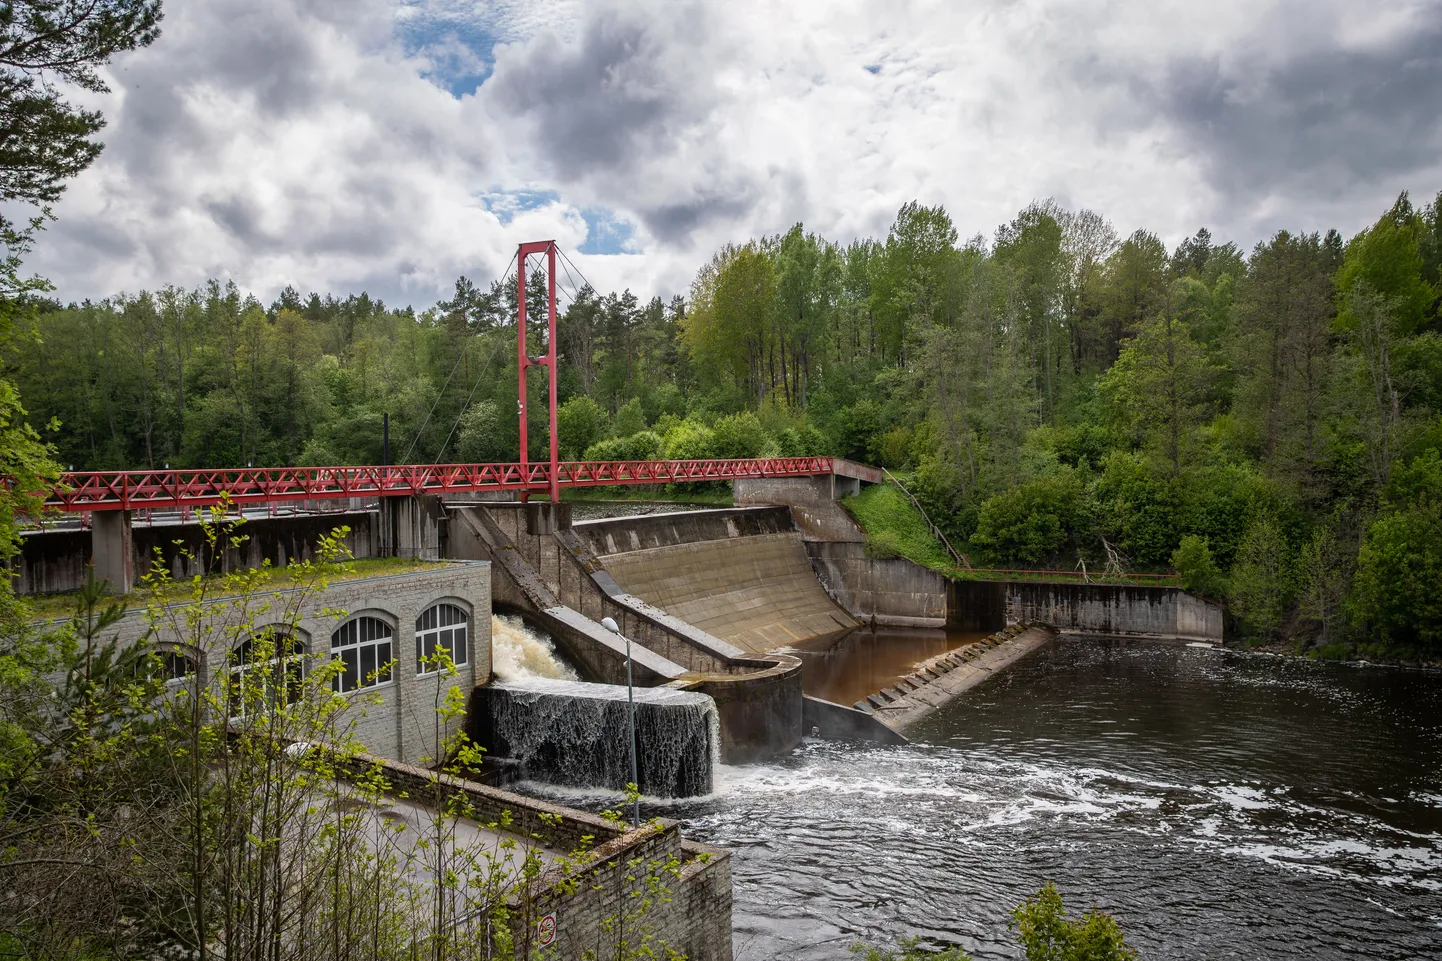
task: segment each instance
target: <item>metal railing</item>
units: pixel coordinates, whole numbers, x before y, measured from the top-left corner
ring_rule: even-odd
[[[169,510],[205,507],[224,502],[238,504],[361,497],[499,491],[545,492],[552,483],[550,463],[426,465],[93,472],[66,473],[46,498],[46,507],[65,512],[154,508]],[[559,487],[572,487],[724,481],[745,478],[817,476],[833,473],[831,457],[794,457],[697,460],[601,462],[563,462],[555,465]]]
[[[971,580],[1097,584],[1131,584],[1139,586],[1171,586],[1180,587],[1180,575],[1173,573],[1156,574],[1141,573],[1092,572],[1079,570],[1013,569],[992,569],[965,567],[957,567],[944,572],[956,579]]]

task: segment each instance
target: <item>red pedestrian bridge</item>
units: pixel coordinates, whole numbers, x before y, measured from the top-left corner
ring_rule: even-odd
[[[294,468],[266,468],[93,472],[67,472],[46,498],[47,507],[65,512],[202,508],[225,502],[240,505],[347,498],[483,492],[518,492],[524,494],[547,494],[567,488],[728,481],[743,478],[778,478],[832,475],[857,476],[856,470],[879,473],[832,457],[801,457],[652,461],[462,464]]]

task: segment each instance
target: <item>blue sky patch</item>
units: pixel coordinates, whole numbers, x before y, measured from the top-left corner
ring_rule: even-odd
[[[618,218],[613,211],[601,208],[582,209],[582,216],[587,225],[587,239],[579,248],[580,253],[591,255],[619,254],[627,252],[628,245],[632,238],[633,228],[628,221]]]

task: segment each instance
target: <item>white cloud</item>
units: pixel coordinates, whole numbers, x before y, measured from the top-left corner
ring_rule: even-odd
[[[1202,225],[1248,246],[1277,228],[1357,230],[1384,209],[1398,190],[1442,188],[1440,17],[1435,3],[1375,2],[1363,24],[1353,4],[1330,0],[1197,4],[1136,0],[1052,2],[771,4],[755,0],[716,2],[479,3],[468,0],[211,1],[170,5],[161,41],[117,64],[105,156],[72,187],[33,262],[69,298],[222,276],[269,298],[283,285],[430,304],[461,271],[482,280],[503,267],[518,241],[553,235],[573,251],[587,239],[580,211],[605,211],[634,228],[625,254],[573,256],[595,283],[666,295],[680,290],[720,243],[783,230],[797,221],[836,239],[884,232],[898,206],[913,198],[948,206],[962,236],[991,231],[1036,196],[1100,210],[1124,232],[1146,226],[1174,242]],[[494,66],[476,93],[454,97],[436,71],[475,71]]]

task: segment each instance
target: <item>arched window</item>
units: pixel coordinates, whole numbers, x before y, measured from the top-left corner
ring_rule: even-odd
[[[153,659],[155,674],[169,686],[182,683],[197,673],[198,661],[183,650],[172,648],[165,648],[155,652]]]
[[[468,630],[469,614],[456,604],[438,603],[425,610],[416,620],[417,675],[436,673],[441,668],[436,658],[439,649],[444,648],[455,665],[464,665],[468,663]]]
[[[249,709],[268,710],[276,706],[295,703],[301,698],[304,661],[304,650],[300,641],[288,633],[277,631],[247,640],[233,649],[229,674],[229,700],[231,717],[244,717]]]
[[[392,679],[393,630],[389,624],[375,617],[361,616],[343,623],[331,636],[332,655],[344,663],[344,671],[333,678],[333,690],[340,692],[346,692],[387,683]]]

